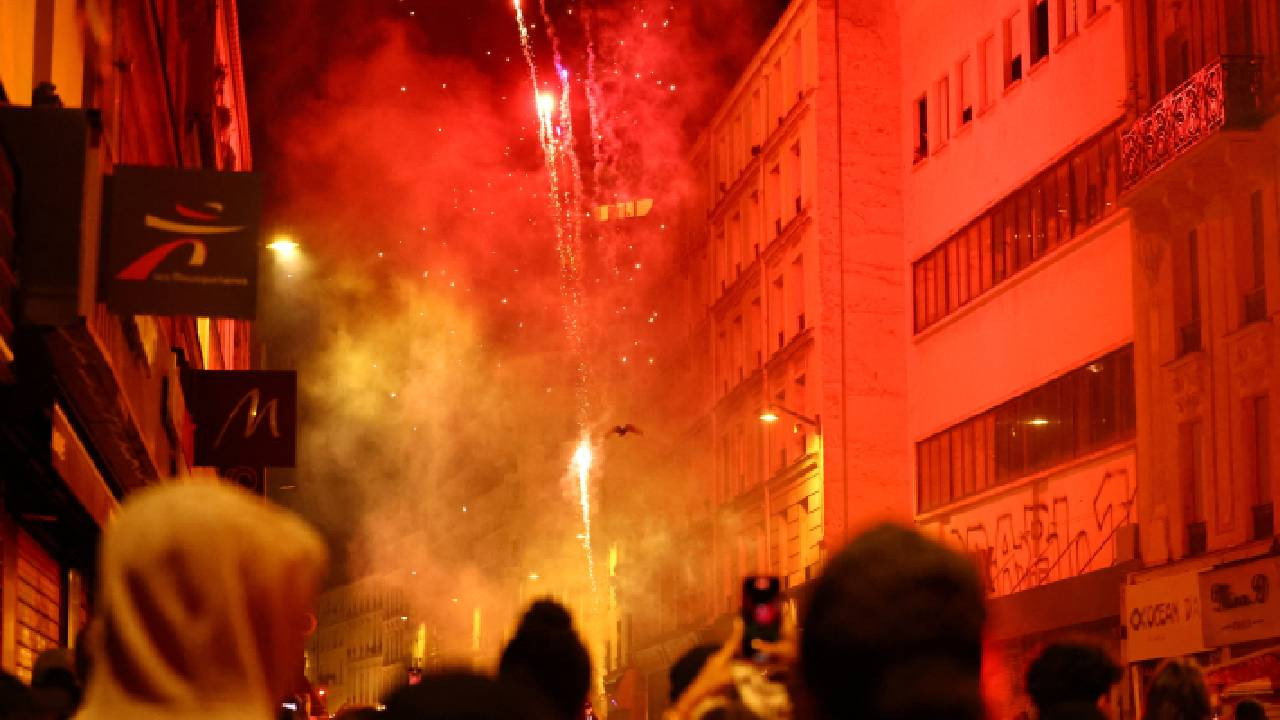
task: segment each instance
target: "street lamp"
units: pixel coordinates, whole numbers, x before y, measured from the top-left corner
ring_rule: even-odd
[[[265,246],[274,252],[279,259],[284,260],[291,260],[297,256],[299,251],[299,245],[292,237],[282,234],[274,237],[272,241]]]
[[[793,418],[799,423],[806,424],[814,428],[817,433],[821,434],[820,416],[814,417],[809,417],[791,410],[779,404],[771,404],[761,411],[759,415],[759,419],[766,424],[772,424],[778,422],[781,418],[780,413],[784,414]]]

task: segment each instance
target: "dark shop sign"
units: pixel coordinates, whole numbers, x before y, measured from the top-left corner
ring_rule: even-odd
[[[104,296],[110,310],[125,314],[219,316],[251,319],[255,315],[258,268],[258,239],[261,208],[260,182],[255,174],[118,165],[108,187],[108,224],[104,247]]]
[[[184,373],[184,390],[190,413],[195,424],[194,441],[194,463],[198,466],[224,468],[262,467],[295,467],[297,385],[295,371],[212,371],[192,370]]]

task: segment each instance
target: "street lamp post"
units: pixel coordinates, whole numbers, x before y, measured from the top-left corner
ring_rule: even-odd
[[[783,406],[775,403],[769,405],[760,412],[759,419],[766,424],[772,424],[778,422],[781,418],[781,413],[793,418],[798,422],[808,425],[814,428],[817,434],[821,435],[821,423],[820,416],[811,417],[798,413]]]

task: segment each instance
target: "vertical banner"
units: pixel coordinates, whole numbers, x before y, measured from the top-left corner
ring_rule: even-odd
[[[190,413],[195,423],[194,442],[194,464],[198,466],[237,469],[250,469],[266,467],[294,467],[296,446],[296,373],[292,371],[188,371],[185,375],[185,391]]]
[[[104,297],[110,310],[124,314],[220,316],[251,319],[255,316],[258,269],[258,241],[261,200],[260,182],[255,174],[169,168],[118,166],[110,183],[109,222],[103,258]]]

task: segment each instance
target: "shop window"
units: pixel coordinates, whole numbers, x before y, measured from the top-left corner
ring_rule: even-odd
[[[32,537],[19,530],[17,553],[18,561],[16,574],[15,635],[14,639],[16,675],[29,683],[36,659],[42,651],[59,647],[62,634],[62,596],[61,569],[52,556]]]

